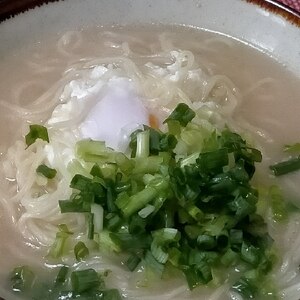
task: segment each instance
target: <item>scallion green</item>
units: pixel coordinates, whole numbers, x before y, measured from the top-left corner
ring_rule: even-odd
[[[40,174],[49,179],[53,179],[56,176],[57,172],[55,169],[51,168],[50,168],[44,164],[41,165],[40,164],[36,170],[36,172]]]
[[[77,293],[80,293],[94,289],[99,288],[103,283],[98,274],[94,269],[84,269],[86,270],[74,271],[71,274],[71,282],[73,291]]]
[[[82,260],[87,256],[89,255],[89,251],[85,244],[81,241],[80,241],[75,245],[74,249],[74,253],[77,261],[81,261]]]
[[[37,139],[40,139],[45,141],[49,143],[49,138],[47,128],[41,125],[35,124],[33,125],[29,125],[29,133],[25,136],[25,140],[27,147],[28,147],[34,143]]]

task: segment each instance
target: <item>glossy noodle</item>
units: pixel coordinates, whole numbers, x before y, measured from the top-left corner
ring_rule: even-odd
[[[108,287],[118,288],[125,299],[200,299],[243,299],[231,290],[234,279],[229,277],[220,285],[200,286],[190,292],[182,275],[170,276],[161,280],[147,277],[143,263],[133,272],[128,271],[122,262],[122,254],[109,253],[98,250],[97,243],[86,236],[86,221],[82,213],[60,213],[58,200],[71,198],[72,190],[69,186],[72,177],[79,173],[88,177],[88,171],[76,159],[76,142],[84,138],[105,137],[110,134],[110,128],[122,129],[117,135],[115,129],[106,140],[106,145],[128,154],[129,135],[150,120],[149,115],[153,115],[160,128],[165,129],[163,122],[179,103],[186,103],[197,115],[193,122],[209,130],[213,128],[220,130],[227,126],[233,131],[240,134],[263,153],[263,162],[257,166],[257,172],[253,179],[254,186],[274,184],[280,186],[286,199],[296,207],[300,207],[299,190],[298,184],[300,176],[297,172],[275,179],[268,166],[283,159],[282,149],[284,145],[299,142],[298,132],[300,107],[299,100],[299,79],[266,54],[243,43],[213,33],[183,28],[166,28],[162,31],[153,25],[138,30],[133,27],[117,28],[96,28],[67,32],[58,38],[52,38],[28,49],[22,49],[14,56],[8,56],[2,63],[0,108],[2,132],[1,160],[0,235],[3,242],[0,247],[1,282],[7,281],[9,272],[18,265],[28,265],[40,271],[43,278],[50,278],[60,263],[71,265],[73,270],[92,268],[100,272],[111,270],[105,281]],[[279,260],[270,274],[277,286],[278,294],[284,299],[298,299],[300,291],[299,272],[300,219],[298,212],[291,214],[287,223],[274,222],[268,207],[265,220],[279,254]],[[84,241],[90,251],[88,258],[80,262],[75,261],[71,250],[58,261],[47,258],[47,254],[55,238],[59,224],[66,224],[73,234],[70,250],[78,240]],[[30,124],[43,124],[48,130],[50,144],[40,139],[27,148],[24,142]],[[49,165],[57,171],[56,177],[50,181],[35,172],[40,164]],[[4,284],[0,292],[9,299],[14,299],[9,292],[9,284]],[[178,144],[174,150],[180,156],[185,150],[183,144]],[[117,103],[127,101],[124,107]],[[103,114],[97,118],[98,109]],[[14,76],[16,81],[8,85]]]

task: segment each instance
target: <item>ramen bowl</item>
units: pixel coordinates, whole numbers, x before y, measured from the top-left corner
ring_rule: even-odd
[[[71,299],[78,297],[110,297],[129,299],[220,299],[266,299],[275,294],[281,299],[299,299],[300,230],[299,169],[300,55],[299,14],[273,1],[207,0],[110,0],[67,0],[47,3],[3,21],[0,25],[0,126],[0,207],[0,252],[0,296],[5,299],[41,299],[46,296],[55,299]],[[81,287],[79,276],[92,281]],[[217,184],[226,177],[226,187]],[[135,205],[141,195],[143,204]],[[221,157],[221,165],[215,163]],[[86,200],[87,206],[80,206]]]

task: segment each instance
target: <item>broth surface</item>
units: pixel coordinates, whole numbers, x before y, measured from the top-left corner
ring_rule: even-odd
[[[81,60],[88,57],[103,57],[120,56],[124,51],[124,41],[141,56],[135,63],[141,66],[147,63],[149,55],[155,55],[160,49],[159,39],[164,39],[177,48],[191,51],[199,65],[203,67],[208,73],[224,75],[231,79],[241,94],[243,101],[239,105],[234,115],[235,121],[243,120],[242,129],[249,130],[249,124],[258,148],[262,151],[263,161],[254,182],[270,183],[276,181],[284,190],[287,200],[300,207],[299,187],[300,173],[294,173],[286,176],[282,179],[274,179],[268,167],[284,158],[282,150],[285,144],[292,144],[300,141],[299,131],[300,123],[300,79],[289,71],[280,62],[252,46],[229,37],[225,37],[208,31],[177,27],[161,27],[152,25],[139,28],[132,26],[105,28],[100,27],[84,29],[80,32],[73,32],[67,36],[50,36],[34,45],[26,45],[9,53],[0,59],[0,100],[21,107],[30,107],[30,103],[49,90],[61,77],[63,72]],[[43,257],[48,250],[24,240],[20,233],[16,232],[12,223],[13,219],[18,217],[22,209],[19,206],[13,216],[7,214],[6,209],[0,208],[0,281],[1,285],[0,294],[10,299],[5,292],[8,273],[17,265],[26,264],[36,266],[42,265],[46,273],[51,267],[44,266]],[[27,132],[28,121],[25,115],[17,118],[9,108],[0,107],[0,158],[4,156],[10,146]],[[283,233],[287,230],[284,226],[270,231],[277,245],[284,254],[290,246]],[[10,183],[2,176],[0,183],[0,197],[3,198],[2,204],[11,200],[6,193],[6,188]],[[45,120],[50,117],[48,112],[37,116],[30,122]],[[192,297],[196,298],[197,294],[193,292]]]

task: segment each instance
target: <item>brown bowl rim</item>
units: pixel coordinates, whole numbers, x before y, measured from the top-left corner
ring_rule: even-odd
[[[64,1],[62,0],[13,0],[15,1],[9,0],[0,0],[0,23],[6,20],[14,17],[29,10],[30,10],[48,3],[55,2]],[[300,13],[294,9],[278,1],[274,0],[242,0],[258,5],[263,8],[267,10],[280,15],[286,19],[286,20],[300,28]],[[4,299],[0,297],[0,300],[4,300]]]
[[[14,17],[29,10],[30,10],[48,3],[55,2],[64,1],[62,0],[4,0],[0,0],[0,23],[6,20]],[[299,12],[292,8],[284,4],[277,0],[241,0],[246,1],[250,3],[258,5],[263,8],[267,10],[280,15],[284,17],[288,21],[296,26],[300,27],[300,10]]]

